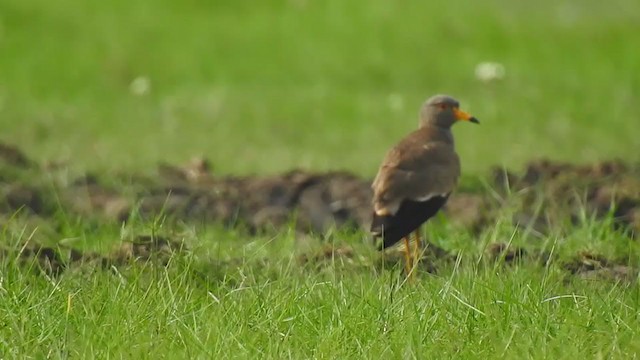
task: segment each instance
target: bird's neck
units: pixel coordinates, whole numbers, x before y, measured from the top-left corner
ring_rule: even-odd
[[[454,146],[454,140],[453,135],[450,128],[446,128],[431,124],[421,124],[419,130],[425,132],[430,140],[433,141],[443,142]]]

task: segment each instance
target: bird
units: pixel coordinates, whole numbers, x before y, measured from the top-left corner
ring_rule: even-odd
[[[425,101],[420,109],[418,129],[408,134],[387,152],[372,183],[373,197],[372,203],[373,213],[370,231],[374,240],[378,242],[382,239],[379,249],[384,250],[404,240],[405,268],[407,276],[411,278],[414,271],[414,266],[421,250],[420,233],[421,226],[443,207],[457,184],[461,171],[460,160],[455,150],[451,127],[460,120],[480,124],[479,119],[460,109],[459,101],[448,95],[435,95]],[[410,247],[410,237],[413,232],[415,239],[415,250],[413,255]]]

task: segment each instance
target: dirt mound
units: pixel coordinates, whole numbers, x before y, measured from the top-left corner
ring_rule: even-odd
[[[109,264],[118,265],[122,265],[133,262],[153,262],[166,266],[169,262],[172,256],[176,254],[181,253],[188,250],[184,243],[174,239],[170,239],[166,237],[144,235],[138,237],[132,241],[125,241],[117,245],[106,258]]]
[[[216,222],[231,226],[242,226],[255,233],[292,225],[300,232],[323,234],[333,227],[368,230],[371,196],[370,181],[346,172],[317,173],[298,169],[280,175],[266,176],[215,176],[207,159],[196,158],[184,166],[159,164],[157,176],[134,174],[103,176],[89,174],[70,180],[56,181],[50,167],[36,164],[15,147],[0,143],[0,214],[11,214],[17,211],[25,211],[42,216],[51,216],[60,210],[105,221],[124,222],[134,213],[148,219],[161,215],[174,220],[207,223]],[[513,225],[541,235],[577,222],[586,215],[601,218],[613,215],[615,228],[627,230],[633,236],[640,231],[640,169],[616,160],[582,166],[540,159],[530,163],[521,175],[499,168],[494,168],[489,179],[490,188],[483,191],[456,191],[443,211],[452,223],[478,233],[495,223],[495,219],[506,211],[511,211]]]
[[[344,171],[319,173],[296,169],[283,174],[268,176],[217,176],[206,159],[195,158],[182,167],[163,163],[158,166],[157,174],[111,174],[107,176],[91,174],[70,178],[63,165],[40,164],[30,159],[18,148],[0,143],[0,223],[19,213],[59,226],[59,214],[104,223],[120,224],[136,217],[153,220],[160,216],[167,220],[194,223],[216,223],[248,229],[248,234],[263,233],[293,226],[299,234],[324,234],[335,228],[368,231],[371,211],[370,205],[372,194],[369,181]],[[497,220],[509,213],[513,226],[536,236],[565,231],[588,218],[604,219],[611,217],[613,227],[633,237],[640,234],[640,168],[617,160],[585,165],[539,160],[532,162],[519,174],[500,168],[493,168],[484,188],[461,189],[454,194],[444,209],[447,219],[455,226],[463,227],[475,234],[494,228]],[[37,268],[50,275],[57,275],[73,264],[88,262],[105,267],[122,265],[135,261],[150,261],[165,265],[174,253],[185,248],[165,238],[145,237],[122,243],[108,255],[81,252],[75,249],[60,249],[32,244],[23,247],[19,252],[2,250],[0,256],[38,263]],[[577,255],[574,266],[566,265],[569,272],[583,276],[621,276],[632,271],[619,265],[605,264],[589,269],[582,265],[590,258]],[[501,244],[493,244],[488,250],[488,258],[509,263],[535,255],[544,260],[544,256]],[[300,263],[323,263],[329,258],[348,262],[353,260],[353,252],[345,248],[332,248],[316,254],[305,255],[299,259]],[[435,271],[434,261],[453,257],[444,250],[431,247],[424,262],[427,271]]]
[[[166,177],[168,165],[163,165],[160,182],[163,183],[147,195],[142,195],[142,213],[148,215],[158,213],[160,203],[166,212],[179,218],[221,222],[231,226],[240,224],[247,227],[253,233],[294,224],[299,231],[323,233],[332,227],[341,227],[350,226],[356,228],[368,221],[369,213],[368,205],[371,197],[368,182],[345,172],[315,173],[299,170],[294,170],[282,175],[263,177],[250,176],[246,177],[215,177],[210,174],[202,174],[193,181],[177,167],[173,169],[170,176]]]
[[[65,270],[89,266],[104,269],[123,266],[135,263],[149,263],[166,266],[173,255],[184,253],[188,250],[182,242],[164,237],[141,235],[130,241],[123,241],[116,245],[111,252],[105,255],[61,245],[56,247],[46,246],[36,242],[29,241],[16,248],[0,248],[0,260],[15,261],[19,267],[24,268],[53,277],[61,275]]]
[[[640,232],[640,167],[632,167],[618,160],[608,161],[585,165],[577,165],[546,160],[540,160],[529,163],[523,175],[518,176],[504,169],[494,168],[492,177],[494,189],[502,196],[502,206],[509,206],[517,211],[514,217],[514,225],[531,228],[541,233],[547,233],[551,229],[576,224],[586,217],[604,218],[612,214],[614,221],[614,226],[619,229],[628,231],[632,237]]]
[[[525,248],[511,246],[510,244],[504,243],[493,243],[488,246],[487,251],[491,260],[496,261],[502,260],[506,263],[510,263],[524,258],[528,254]]]
[[[572,260],[564,264],[564,268],[574,275],[582,279],[589,280],[605,280],[623,282],[628,282],[636,279],[638,275],[638,271],[631,266],[627,265],[625,261],[608,259],[603,256],[586,252],[579,252]]]
[[[338,261],[347,262],[351,262],[356,255],[352,247],[346,246],[341,246],[325,245],[320,250],[299,255],[297,259],[299,264],[304,265],[309,264],[320,265],[327,263]]]

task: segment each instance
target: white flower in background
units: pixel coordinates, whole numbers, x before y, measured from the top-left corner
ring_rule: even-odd
[[[129,88],[130,92],[134,95],[138,96],[142,96],[148,94],[151,89],[151,83],[149,78],[145,76],[138,76],[130,83]]]
[[[495,62],[483,62],[478,64],[475,68],[475,75],[477,79],[484,82],[488,82],[500,80],[504,79],[505,73],[505,68],[502,64]]]

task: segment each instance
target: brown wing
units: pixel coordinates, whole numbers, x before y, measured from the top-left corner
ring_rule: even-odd
[[[388,152],[373,183],[374,196],[373,203],[375,212],[379,214],[395,214],[403,200],[426,200],[433,196],[449,194],[456,186],[460,171],[460,162],[452,144],[437,138],[429,141],[430,134],[418,131],[411,134]]]

